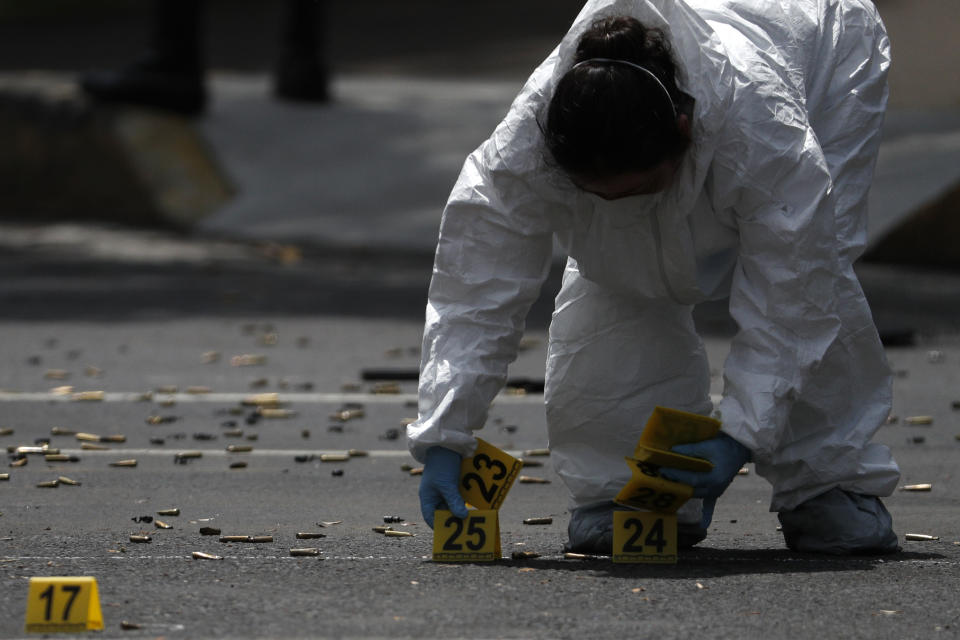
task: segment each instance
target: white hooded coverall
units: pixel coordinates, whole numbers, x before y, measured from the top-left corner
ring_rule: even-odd
[[[717,412],[723,430],[752,451],[757,472],[773,484],[772,511],[788,510],[834,487],[867,495],[889,496],[900,475],[887,447],[869,441],[890,411],[890,373],[869,309],[851,265],[865,247],[866,204],[886,102],[889,43],[873,4],[865,0],[589,0],[558,47],[534,72],[491,137],[467,158],[444,211],[428,302],[420,383],[419,420],[407,429],[411,453],[422,462],[429,447],[440,445],[470,456],[492,400],[505,383],[508,364],[515,358],[526,315],[548,273],[554,237],[569,256],[550,329],[545,395],[549,441],[555,466],[576,508],[611,500],[631,475],[622,457],[631,454],[645,422],[656,404],[709,415],[709,368],[690,314],[695,303],[729,296],[729,309],[739,328],[723,368],[724,390]],[[581,191],[548,162],[537,118],[543,119],[555,84],[572,65],[579,37],[597,18],[624,14],[665,31],[680,69],[679,88],[694,98],[692,142],[671,186],[663,193],[606,201]]]

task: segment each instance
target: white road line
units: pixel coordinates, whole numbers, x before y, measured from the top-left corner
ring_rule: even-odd
[[[172,401],[176,403],[211,403],[238,404],[256,394],[250,393],[208,393],[194,394],[184,393],[168,394],[133,392],[105,392],[102,400],[92,402],[120,403],[153,402]],[[279,393],[279,403],[284,404],[340,404],[352,402],[367,404],[383,404],[416,403],[417,394],[317,393]],[[77,402],[71,393],[0,391],[0,402]],[[494,401],[500,404],[542,404],[544,400],[542,395],[536,394],[524,395],[500,394]],[[76,389],[77,393],[85,390]]]
[[[248,456],[287,456],[310,455],[318,456],[330,454],[335,455],[346,455],[348,450],[277,449],[254,449],[248,452],[228,452],[224,449],[195,448],[183,447],[162,449],[154,448],[119,448],[104,450],[71,449],[58,447],[62,454],[82,456],[105,457],[156,456],[168,457],[184,452],[201,452],[204,457],[230,457],[236,460],[241,460]],[[374,450],[366,451],[367,456],[354,456],[350,459],[360,459],[364,457],[381,458],[391,458],[410,457],[409,451],[405,450]]]
[[[211,403],[238,404],[256,394],[231,392],[191,394],[185,393],[168,394],[133,392],[105,392],[102,402],[113,403],[157,402],[172,401],[176,403]],[[319,393],[318,393],[279,393],[279,403],[284,404],[342,404],[352,402],[364,404],[381,404],[414,403],[418,400],[416,394]],[[0,391],[0,402],[77,402],[72,395],[53,392],[28,392]],[[503,393],[496,397],[493,404],[524,405],[544,404],[544,396],[537,394],[516,395]],[[718,404],[722,397],[718,394],[711,394],[710,398],[714,405]]]

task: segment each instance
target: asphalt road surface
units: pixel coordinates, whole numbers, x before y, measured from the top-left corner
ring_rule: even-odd
[[[769,487],[757,475],[739,476],[721,502],[709,538],[674,566],[614,565],[609,559],[567,560],[562,554],[567,516],[564,491],[549,463],[523,472],[553,480],[550,484],[515,484],[500,514],[504,556],[518,550],[539,552],[540,558],[469,564],[433,563],[431,531],[421,522],[416,494],[418,481],[400,468],[413,462],[395,432],[412,415],[413,383],[401,382],[400,394],[375,394],[360,372],[369,367],[415,368],[421,326],[413,320],[324,317],[263,317],[101,322],[7,322],[3,328],[2,413],[2,445],[32,445],[40,437],[80,461],[52,463],[31,455],[0,487],[0,637],[22,637],[29,576],[84,575],[98,579],[107,637],[350,637],[364,638],[541,637],[829,637],[861,638],[956,637],[960,607],[954,595],[960,560],[956,464],[960,451],[958,416],[952,409],[960,370],[960,344],[951,337],[889,352],[896,379],[896,423],[883,428],[878,439],[892,446],[903,469],[903,484],[932,482],[931,493],[897,492],[887,500],[898,532],[940,536],[937,542],[903,542],[904,552],[886,557],[833,558],[787,552],[768,505]],[[481,437],[514,453],[546,444],[540,397],[529,395],[499,397]],[[293,417],[249,421],[254,409],[239,404],[245,396],[276,391]],[[543,334],[534,332],[510,375],[534,377],[542,374]],[[73,435],[51,435],[51,428],[127,437],[107,450],[86,450]],[[224,535],[272,535],[270,544],[222,543],[198,532],[202,526],[218,527]],[[173,506],[181,509],[166,531],[133,520]],[[389,539],[371,530],[393,514],[405,520],[394,527],[416,536]],[[49,390],[68,385],[76,391],[105,390],[104,401],[82,402]],[[366,415],[343,423],[329,417],[350,402],[362,403]],[[343,462],[321,462],[317,456],[355,448],[370,454]],[[707,343],[714,367],[722,361],[726,340],[711,337]],[[234,355],[266,355],[264,365],[233,366]],[[290,558],[289,548],[318,547],[319,557]],[[80,486],[36,487],[59,476],[75,479]],[[906,416],[932,415],[930,426],[906,426]],[[553,516],[551,526],[522,525],[523,518]],[[202,451],[202,457],[179,465],[177,452]],[[224,556],[220,561],[193,560],[194,550]],[[296,540],[300,531],[325,533],[320,540]],[[130,543],[130,534],[150,533],[152,543]],[[136,458],[136,468],[111,467],[113,461]],[[227,453],[230,444],[252,445],[249,453]],[[140,629],[121,630],[121,621],[137,623]],[[171,421],[148,424],[151,415]]]

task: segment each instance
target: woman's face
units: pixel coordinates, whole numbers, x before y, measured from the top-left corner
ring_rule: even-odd
[[[627,197],[641,195],[649,195],[661,192],[671,185],[682,158],[678,158],[665,161],[651,169],[630,171],[615,176],[597,179],[580,179],[572,176],[572,180],[576,186],[605,200],[615,200]]]

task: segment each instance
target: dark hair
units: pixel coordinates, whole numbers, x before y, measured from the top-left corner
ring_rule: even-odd
[[[595,21],[579,40],[574,65],[558,83],[548,107],[546,123],[541,125],[547,148],[556,164],[569,175],[590,178],[603,178],[635,170],[646,170],[683,153],[689,145],[689,139],[678,127],[675,111],[687,98],[677,87],[677,67],[672,56],[670,45],[661,29],[648,28],[632,17],[611,17]],[[648,74],[629,65],[612,62],[591,62],[597,58],[625,61],[644,67],[661,81],[663,88]]]

